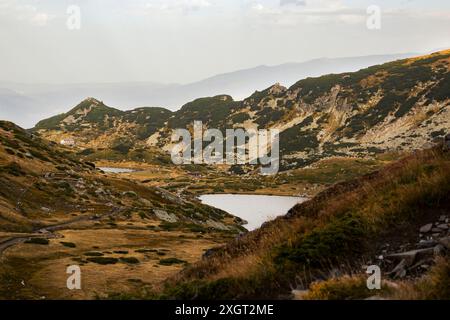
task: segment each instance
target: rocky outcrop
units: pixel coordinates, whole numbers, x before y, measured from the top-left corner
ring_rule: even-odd
[[[397,248],[391,248],[391,244],[387,243],[382,251],[377,257],[378,261],[387,275],[396,279],[401,279],[409,277],[418,277],[427,271],[434,263],[436,257],[442,256],[448,254],[450,249],[449,217],[442,215],[436,221],[428,223],[419,228],[418,233],[418,241],[415,243],[403,243]]]

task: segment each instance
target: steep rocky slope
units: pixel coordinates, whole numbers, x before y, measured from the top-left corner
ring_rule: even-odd
[[[280,140],[283,167],[288,168],[306,165],[325,157],[338,156],[365,156],[389,150],[404,150],[419,149],[437,137],[444,135],[450,126],[449,89],[450,51],[446,50],[425,56],[395,61],[354,72],[335,74],[301,80],[288,89],[276,84],[241,101],[236,101],[226,95],[198,99],[186,104],[177,113],[159,108],[142,108],[125,112],[110,108],[94,98],[87,99],[69,112],[40,122],[34,129],[45,137],[58,142],[65,137],[73,138],[79,148],[111,148],[126,153],[132,149],[149,148],[169,151],[171,131],[177,128],[190,128],[195,120],[203,121],[205,128],[276,128],[281,131]]]

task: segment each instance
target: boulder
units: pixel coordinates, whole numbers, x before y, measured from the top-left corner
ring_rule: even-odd
[[[404,278],[406,275],[406,268],[409,264],[409,263],[406,259],[402,259],[390,273],[389,271],[389,275],[391,275],[395,277],[396,278]]]
[[[428,224],[427,224],[421,227],[419,231],[421,232],[419,233],[426,233],[430,232],[433,226],[433,225],[434,224],[430,223]]]
[[[158,209],[154,209],[153,211],[157,217],[161,220],[171,223],[174,223],[178,221],[178,219],[176,215],[175,214],[167,213],[166,211]]]
[[[122,196],[130,198],[138,198],[138,196],[136,192],[132,191],[124,191],[126,192],[122,192]]]
[[[104,189],[103,188],[99,188],[95,190],[95,193],[98,195],[105,195],[106,193]]]
[[[212,228],[225,231],[229,230],[229,227],[228,227],[221,222],[216,221],[211,219],[209,219],[206,221],[206,225],[209,227],[213,227]]]
[[[417,245],[418,248],[421,249],[433,247],[437,245],[439,243],[435,240],[421,240]]]
[[[433,248],[433,252],[435,256],[441,256],[445,255],[446,249],[442,244],[439,244]]]
[[[148,200],[144,198],[139,198],[139,202],[143,204],[144,206],[151,207],[152,205],[151,201]]]
[[[424,249],[419,249],[393,254],[387,256],[385,257],[389,259],[400,260],[405,260],[406,267],[412,265],[415,261],[426,258],[433,255],[433,248],[426,248]]]
[[[440,224],[436,227],[442,230],[448,230],[449,228],[447,224]]]

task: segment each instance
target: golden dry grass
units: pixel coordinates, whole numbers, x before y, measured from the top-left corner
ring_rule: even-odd
[[[264,292],[279,287],[280,294],[290,281],[294,282],[295,274],[302,272],[294,269],[301,267],[303,256],[307,254],[314,259],[348,259],[356,261],[351,255],[352,250],[345,250],[348,244],[353,249],[368,250],[376,244],[378,239],[398,225],[416,229],[415,221],[422,215],[422,208],[432,208],[449,199],[450,191],[450,155],[435,149],[421,152],[406,158],[381,170],[358,179],[338,184],[326,190],[313,199],[293,208],[291,216],[287,218],[281,217],[263,227],[227,245],[223,250],[209,258],[199,262],[168,282],[168,288],[176,288],[171,293],[180,294],[179,288],[201,280],[203,284],[214,284],[219,279],[235,279],[240,283],[250,282],[261,287],[252,289],[253,294],[269,294],[272,298],[276,292]],[[335,235],[337,243],[332,243],[322,251],[314,252],[314,247],[305,247],[309,242],[324,238],[330,243]],[[361,223],[362,230],[346,229],[346,224],[342,225],[339,219],[349,215]],[[344,234],[339,234],[341,228],[350,232],[350,239]],[[341,252],[326,252],[336,245]],[[246,295],[245,291],[234,293]]]

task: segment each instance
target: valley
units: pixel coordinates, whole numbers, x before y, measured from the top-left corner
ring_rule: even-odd
[[[162,189],[140,185],[132,181],[109,176],[95,169],[93,164],[81,162],[64,154],[57,145],[50,145],[45,141],[8,122],[0,122],[2,140],[0,180],[2,184],[0,212],[0,276],[1,282],[0,297],[19,299],[60,299],[108,297],[113,288],[125,292],[152,286],[179,270],[186,264],[196,261],[205,250],[223,243],[244,230],[239,220],[222,211],[202,205],[199,201],[181,199]],[[83,266],[84,288],[80,291],[70,291],[65,287],[66,267],[72,264]]]
[[[450,50],[445,50],[434,54],[385,63],[356,71],[299,80],[289,88],[276,84],[239,102],[227,95],[199,98],[184,105],[177,111],[147,107],[124,111],[110,107],[97,98],[87,98],[67,112],[41,121],[32,129],[26,130],[8,121],[0,121],[0,299],[252,299],[335,298],[369,298],[374,295],[363,288],[363,267],[375,263],[381,265],[386,279],[378,298],[405,298],[397,288],[408,287],[415,298],[448,297],[447,291],[438,288],[435,278],[447,285],[449,223],[449,164],[450,92],[449,88]],[[274,175],[260,175],[260,165],[241,165],[173,164],[169,154],[172,147],[171,135],[177,128],[193,132],[193,121],[202,121],[204,129],[280,129],[280,171]],[[204,201],[206,195],[242,198],[238,206],[227,212]],[[82,271],[82,290],[68,290],[66,267],[78,264]],[[270,208],[247,226],[244,216],[257,213],[258,206]],[[398,256],[418,249],[427,251],[423,260],[414,251],[399,267]],[[267,196],[294,197],[295,201],[286,205],[287,198],[271,198]],[[423,232],[423,226],[431,224],[430,230]]]

